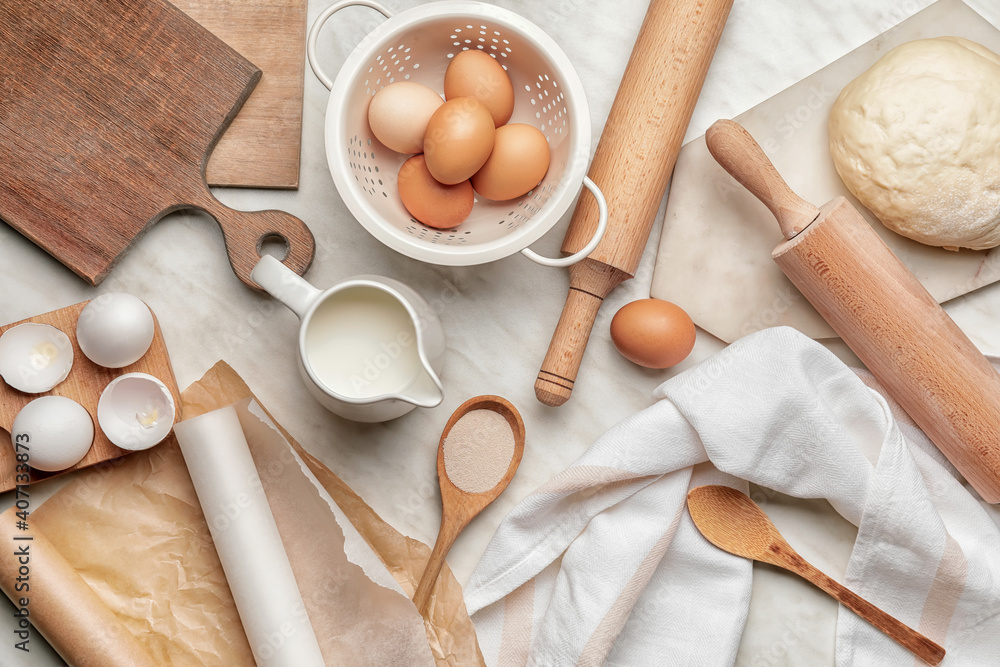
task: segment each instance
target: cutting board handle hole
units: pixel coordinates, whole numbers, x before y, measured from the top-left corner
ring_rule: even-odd
[[[290,245],[287,238],[277,233],[269,233],[264,235],[258,240],[257,247],[258,256],[271,255],[282,262],[287,257],[290,250]]]

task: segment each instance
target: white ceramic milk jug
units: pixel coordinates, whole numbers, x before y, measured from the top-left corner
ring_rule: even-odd
[[[419,294],[401,282],[381,276],[365,275],[348,278],[323,291],[318,290],[272,256],[266,255],[260,259],[251,274],[251,279],[297,314],[301,320],[298,343],[300,372],[311,394],[330,411],[351,420],[365,422],[382,422],[404,415],[416,407],[436,407],[444,398],[439,376],[445,351],[444,331],[436,314]]]

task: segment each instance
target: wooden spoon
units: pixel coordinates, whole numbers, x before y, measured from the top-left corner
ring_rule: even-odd
[[[748,496],[730,487],[713,485],[694,488],[689,492],[687,503],[690,514],[699,531],[714,545],[730,553],[783,568],[801,576],[826,592],[927,663],[937,665],[946,656],[943,648],[870,603],[821,572],[807,562],[785,541],[760,507]]]
[[[430,593],[444,563],[445,557],[458,536],[465,527],[506,489],[516,472],[522,458],[525,440],[525,427],[520,414],[510,402],[499,396],[485,395],[472,398],[461,405],[452,415],[444,428],[439,443],[437,465],[442,504],[442,518],[438,537],[412,600],[422,616],[426,616]],[[483,409],[500,413],[507,421],[514,435],[514,450],[511,462],[505,474],[492,489],[479,493],[469,493],[456,486],[449,477],[445,465],[445,441],[455,424],[467,413]]]

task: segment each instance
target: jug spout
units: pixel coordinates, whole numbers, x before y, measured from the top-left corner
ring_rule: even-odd
[[[443,401],[443,391],[440,379],[431,368],[425,366],[404,391],[402,397],[406,401],[418,407],[431,408],[435,407]]]

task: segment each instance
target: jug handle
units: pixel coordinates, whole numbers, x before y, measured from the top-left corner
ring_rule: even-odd
[[[603,238],[608,226],[608,208],[606,199],[598,186],[588,177],[584,175],[583,186],[589,190],[598,202],[599,218],[594,235],[584,248],[574,254],[560,258],[550,258],[542,256],[527,248],[521,250],[522,254],[540,265],[558,268],[567,267],[584,259],[595,250]]]
[[[309,63],[314,73],[327,89],[332,89],[334,82],[321,68],[317,53],[317,41],[319,32],[328,19],[337,12],[349,6],[363,6],[376,10],[388,19],[392,17],[392,12],[379,3],[372,0],[344,0],[330,6],[320,14],[308,33],[307,42],[307,54]]]
[[[281,261],[270,255],[264,255],[257,263],[251,273],[251,279],[272,296],[281,302],[294,312],[300,319],[305,317],[311,307],[322,293],[305,280],[286,267]]]

